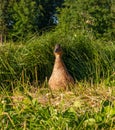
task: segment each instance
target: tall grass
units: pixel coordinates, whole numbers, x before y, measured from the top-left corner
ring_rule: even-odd
[[[61,34],[56,32],[51,32],[46,34],[45,33],[42,37],[38,36],[29,40],[26,44],[15,45],[15,44],[10,43],[0,47],[0,81],[1,85],[8,83],[14,82],[14,84],[16,80],[20,80],[22,82],[26,82],[28,81],[37,83],[37,84],[49,78],[50,75],[53,67],[54,60],[53,49],[56,43],[60,43],[62,45],[64,56],[63,54],[63,59],[69,71],[74,77],[77,80],[87,80],[95,82],[100,82],[102,78],[103,79],[109,79],[114,80],[110,78],[113,74],[115,70],[115,43],[113,42],[106,42],[101,40],[97,40],[81,32],[66,33],[66,37],[64,33]]]

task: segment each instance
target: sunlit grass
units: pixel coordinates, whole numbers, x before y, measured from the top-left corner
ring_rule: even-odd
[[[57,91],[52,91],[46,86],[39,87],[34,87],[28,84],[20,84],[16,87],[11,92],[7,91],[4,87],[0,93],[0,121],[1,119],[0,128],[3,129],[49,129],[47,130],[55,129],[60,130],[67,129],[65,130],[71,129],[75,130],[78,129],[82,130],[87,129],[102,129],[113,130],[115,127],[115,100],[115,86],[107,87],[104,83],[98,84],[93,84],[85,82],[86,83],[78,82],[74,87],[74,88],[69,91],[65,91],[61,92]]]

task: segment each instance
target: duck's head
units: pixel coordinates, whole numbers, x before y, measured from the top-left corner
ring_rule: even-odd
[[[54,52],[55,56],[62,56],[62,52],[63,54],[62,49],[60,45],[61,44],[56,44],[55,47]]]

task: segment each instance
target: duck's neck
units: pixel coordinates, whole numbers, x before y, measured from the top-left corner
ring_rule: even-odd
[[[55,59],[54,68],[54,70],[57,69],[65,67],[64,63],[61,56],[59,55],[57,55]]]

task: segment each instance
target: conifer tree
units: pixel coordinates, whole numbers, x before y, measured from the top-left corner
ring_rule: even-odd
[[[63,0],[57,1],[59,0],[32,0],[34,1],[28,0],[3,0],[2,4],[4,8],[1,10],[3,18],[2,17],[2,22],[4,19],[4,21],[1,28],[4,30],[3,26],[4,28],[4,25],[7,31],[7,39],[15,41],[18,40],[26,39],[27,37],[32,35],[32,34],[41,32],[42,29],[46,29],[43,31],[47,31],[49,25],[49,27],[50,27],[54,25],[54,22],[52,16],[54,16],[54,15],[56,11],[56,7],[62,5],[60,4],[64,1]],[[5,15],[5,19],[4,17]]]

